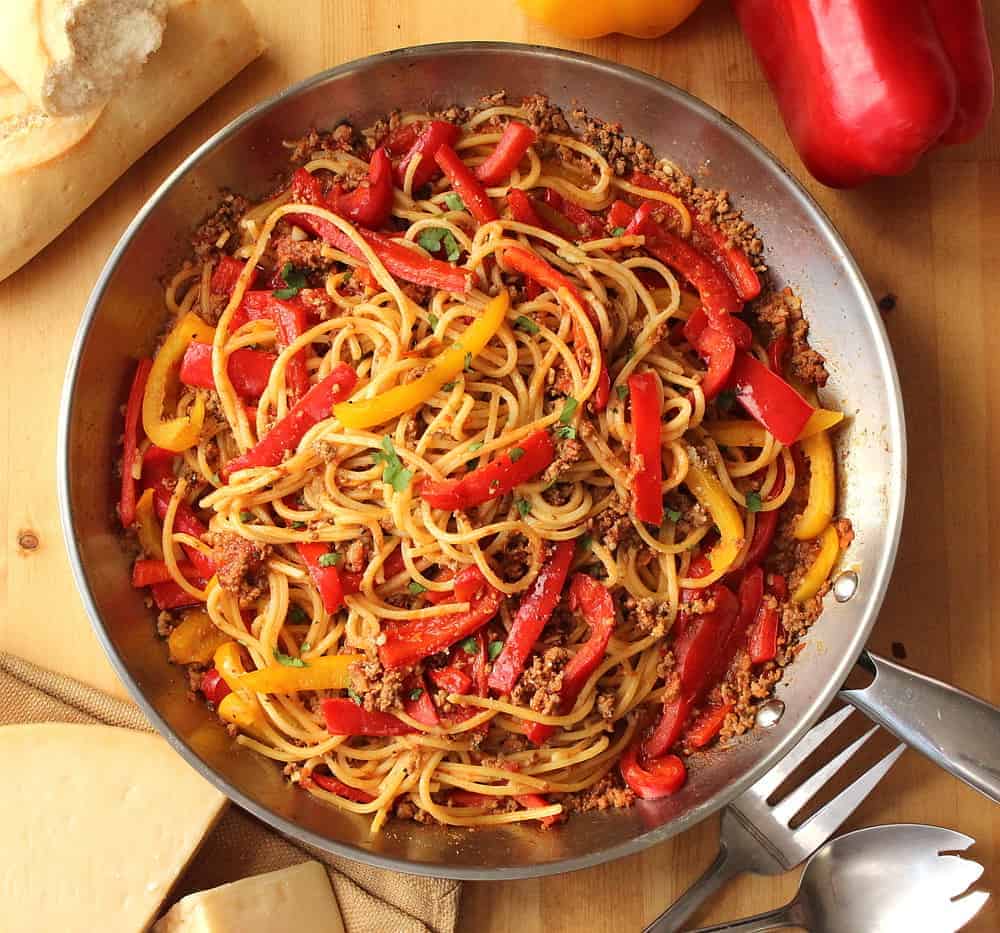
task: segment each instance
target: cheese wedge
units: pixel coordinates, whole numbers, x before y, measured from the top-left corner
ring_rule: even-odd
[[[252,877],[187,896],[174,905],[168,913],[155,924],[152,933],[273,933],[277,930],[287,930],[296,933],[344,933],[340,912],[325,869],[318,861],[308,861],[292,867]]]
[[[107,933],[138,933],[148,927],[170,889],[220,815],[225,798],[175,753],[163,739],[151,734],[100,725],[46,723],[0,726],[0,928],[7,933],[42,933],[84,931]]]

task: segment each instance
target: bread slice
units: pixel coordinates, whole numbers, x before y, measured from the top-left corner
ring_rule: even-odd
[[[0,68],[22,91],[34,107],[51,115],[64,116],[87,112],[103,104],[122,83],[135,76],[151,54],[160,47],[167,11],[167,0],[4,0],[0,5]]]

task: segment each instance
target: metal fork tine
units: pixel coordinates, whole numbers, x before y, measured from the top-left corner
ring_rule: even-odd
[[[851,715],[854,707],[846,706],[813,727],[787,755],[777,765],[746,792],[758,798],[766,798],[817,748]]]
[[[906,745],[900,744],[893,750],[793,831],[796,843],[811,852],[826,841],[866,798],[882,778],[906,749]]]
[[[983,907],[989,898],[989,892],[976,891],[952,903],[948,913],[947,921],[949,925],[942,933],[952,933],[960,930],[974,918]]]
[[[806,779],[777,804],[773,809],[775,818],[783,822],[789,822],[795,815],[854,755],[868,739],[880,729],[876,724],[870,729]]]

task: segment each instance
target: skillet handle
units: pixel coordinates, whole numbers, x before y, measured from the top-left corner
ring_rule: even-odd
[[[935,679],[907,669],[889,660],[865,651],[857,663],[874,675],[874,681],[864,689],[840,691],[840,697],[949,772],[996,802],[1000,802],[1000,710],[985,701]]]

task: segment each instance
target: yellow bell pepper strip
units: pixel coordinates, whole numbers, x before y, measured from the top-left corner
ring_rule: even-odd
[[[216,627],[207,612],[201,608],[186,613],[178,626],[174,628],[168,637],[169,658],[172,662],[180,664],[200,663],[205,664],[212,660],[217,650],[222,644],[231,640],[229,636]]]
[[[519,4],[526,15],[537,20],[560,34],[575,38],[594,38],[616,32],[639,38],[652,38],[663,35],[680,25],[699,5],[702,0],[618,0],[614,3],[582,2],[578,0],[519,0]]]
[[[156,446],[175,452],[183,451],[197,443],[204,422],[205,402],[202,396],[198,395],[188,414],[163,421],[164,405],[174,393],[179,379],[179,369],[190,341],[212,342],[214,330],[194,313],[188,312],[175,326],[165,339],[153,362],[143,399],[142,416],[145,433]]]
[[[363,660],[362,655],[335,655],[316,658],[308,661],[301,661],[302,666],[288,666],[280,664],[251,672],[238,677],[239,688],[256,693],[291,693],[308,690],[347,689],[351,684],[349,669],[352,663]]]
[[[822,431],[826,431],[840,423],[844,418],[844,414],[840,411],[817,408],[813,412],[800,433],[798,438],[799,442]]]
[[[744,538],[744,526],[737,507],[711,470],[701,467],[692,459],[689,464],[684,483],[699,502],[709,513],[720,534],[720,539],[708,554],[708,559],[714,572],[724,571],[733,565],[742,547]]]
[[[214,656],[214,666],[231,690],[241,689],[240,684],[240,678],[246,675],[242,660],[238,643],[230,640],[217,647]]]
[[[752,420],[735,418],[714,420],[704,422],[703,426],[719,444],[730,447],[763,447],[767,436],[767,431],[763,426]],[[844,419],[844,413],[835,410],[815,409],[796,440],[800,441],[836,426]]]
[[[266,718],[256,699],[247,699],[234,692],[225,696],[218,705],[218,713],[221,719],[236,726],[242,731],[262,741],[267,741]]]
[[[820,550],[792,596],[792,601],[796,603],[802,603],[814,596],[828,579],[839,555],[840,545],[838,533],[833,525],[828,525],[820,537]]]
[[[343,402],[334,406],[333,413],[345,428],[355,430],[365,429],[385,422],[417,407],[433,395],[442,386],[456,377],[476,355],[480,353],[503,323],[509,306],[509,294],[505,289],[493,299],[466,330],[460,341],[438,355],[432,362],[429,371],[412,382],[394,387],[372,398]]]
[[[153,488],[147,488],[137,502],[135,509],[135,525],[138,539],[144,555],[149,558],[162,560],[164,556],[162,548],[162,529],[156,516],[154,500],[154,492]]]
[[[801,449],[809,461],[810,475],[807,504],[792,530],[794,537],[799,540],[808,540],[816,537],[831,523],[835,501],[835,476],[833,448],[828,434],[823,431],[807,438],[801,442]]]

